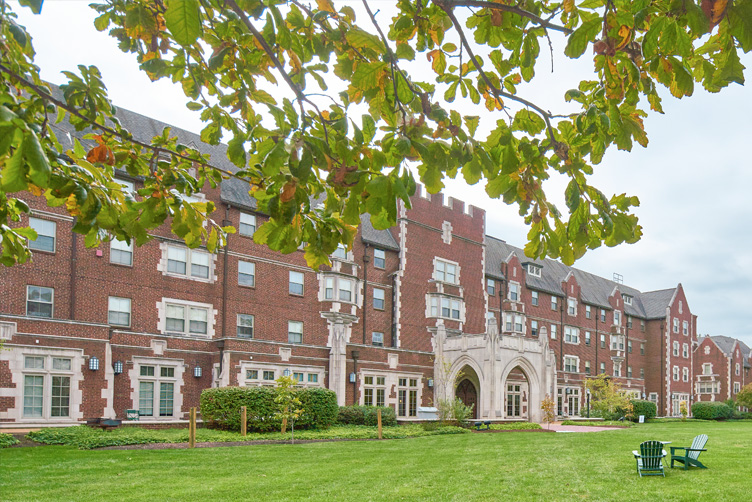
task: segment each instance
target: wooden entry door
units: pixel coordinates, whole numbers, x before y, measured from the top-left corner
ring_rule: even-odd
[[[478,418],[478,414],[477,391],[473,383],[469,380],[466,379],[461,381],[459,385],[457,386],[456,395],[466,406],[473,406],[472,418],[474,419]]]

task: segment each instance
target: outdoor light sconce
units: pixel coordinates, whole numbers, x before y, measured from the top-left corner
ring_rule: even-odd
[[[353,372],[349,374],[349,382],[351,383],[355,383],[356,381],[356,374]]]
[[[432,388],[434,386],[434,382],[433,378],[429,378],[427,382],[429,388]]]
[[[195,378],[201,378],[202,376],[202,369],[200,366],[196,366],[194,367],[194,371],[193,373]]]
[[[89,360],[89,369],[93,371],[97,371],[99,368],[99,361],[97,357],[96,356],[92,356]]]
[[[118,375],[123,373],[123,365],[122,361],[116,361],[114,364],[113,368],[114,370],[114,374]]]
[[[283,374],[285,377],[289,377],[291,373],[289,369],[285,369],[283,373]]]

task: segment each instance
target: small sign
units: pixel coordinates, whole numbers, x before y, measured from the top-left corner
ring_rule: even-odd
[[[644,415],[640,415],[639,418],[639,423],[645,423],[645,417]]]

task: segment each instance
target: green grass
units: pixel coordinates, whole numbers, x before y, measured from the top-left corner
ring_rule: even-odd
[[[576,426],[582,426],[605,427],[613,427],[613,426],[626,428],[631,427],[636,424],[629,421],[591,421],[569,420],[561,421],[561,425]]]
[[[0,498],[7,501],[24,500],[271,500],[428,500],[542,500],[639,501],[747,500],[752,472],[749,454],[752,449],[752,423],[677,422],[638,425],[634,428],[591,433],[551,433],[457,434],[388,441],[314,443],[299,445],[265,445],[187,450],[104,450],[84,451],[68,446],[0,449]],[[674,446],[688,446],[696,434],[709,434],[708,450],[700,457],[709,470],[667,470],[667,477],[638,478],[631,453],[644,439],[671,441]]]

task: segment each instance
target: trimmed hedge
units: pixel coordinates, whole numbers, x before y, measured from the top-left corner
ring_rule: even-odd
[[[278,409],[274,399],[278,393],[275,387],[223,387],[206,389],[202,392],[200,402],[202,418],[207,427],[235,431],[240,431],[240,406],[247,406],[247,425],[249,431],[267,432],[281,429],[281,420],[274,416]],[[301,417],[295,422],[296,428],[325,429],[334,424],[337,417],[338,409],[335,392],[326,389],[312,388],[298,390],[297,395],[301,402],[304,411]]]
[[[733,409],[723,402],[695,402],[691,408],[693,417],[697,419],[712,420],[723,420],[731,418],[733,415]]]
[[[657,407],[655,403],[651,401],[645,400],[632,400],[631,403],[633,405],[633,409],[634,421],[638,421],[640,415],[644,415],[646,419],[656,418],[657,412]]]
[[[394,409],[386,406],[382,407],[364,406],[353,405],[340,407],[337,418],[337,423],[345,425],[357,425],[376,426],[378,421],[377,414],[377,410],[381,409],[382,415],[382,426],[393,426],[397,424],[396,415]]]

